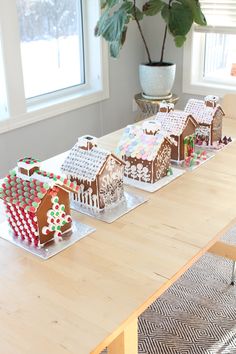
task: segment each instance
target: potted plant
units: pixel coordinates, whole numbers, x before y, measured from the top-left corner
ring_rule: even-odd
[[[103,37],[109,44],[110,55],[115,58],[119,55],[120,50],[125,42],[128,25],[131,21],[135,21],[142,39],[147,56],[148,62],[140,65],[139,71],[140,83],[144,94],[150,97],[161,98],[166,98],[171,94],[171,90],[174,82],[175,72],[175,64],[164,61],[165,47],[168,31],[174,39],[176,47],[181,47],[184,43],[193,23],[201,25],[206,25],[206,20],[201,10],[199,0],[150,0],[145,3],[141,10],[137,5],[136,0],[131,1],[123,0],[101,0],[101,4],[102,14],[97,23],[95,30],[95,35]],[[157,16],[164,21],[164,27],[160,57],[158,62],[153,61],[151,57],[149,48],[140,23],[144,16]]]

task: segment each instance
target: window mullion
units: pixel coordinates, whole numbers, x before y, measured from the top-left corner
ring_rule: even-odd
[[[16,0],[9,0],[7,1],[0,1],[0,15],[1,31],[1,35],[3,62],[5,72],[6,88],[7,97],[8,113],[11,118],[26,113],[26,102],[24,93],[24,89],[22,69],[21,61],[20,44],[20,38],[16,6]]]

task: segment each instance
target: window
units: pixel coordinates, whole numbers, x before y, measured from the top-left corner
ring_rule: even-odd
[[[21,55],[23,74],[25,93],[26,98],[29,98],[52,92],[84,83],[83,43],[82,18],[82,9],[80,0],[56,0],[50,1],[40,0],[36,1],[22,0],[18,0],[17,5],[18,19],[20,31],[21,45]]]
[[[99,101],[108,97],[108,58],[106,46],[102,40],[94,36],[94,29],[100,14],[100,0],[10,0],[0,2],[0,132],[2,132],[47,118]]]
[[[228,92],[232,92],[236,91],[236,0],[229,1],[217,0],[201,0],[201,6],[207,20],[208,26],[204,27],[195,26],[190,37],[188,39],[184,51],[183,80],[183,91],[189,93],[204,95],[210,92],[221,96]]]

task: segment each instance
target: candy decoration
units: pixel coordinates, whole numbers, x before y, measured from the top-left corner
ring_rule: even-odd
[[[65,205],[63,204],[59,204],[59,199],[57,195],[53,195],[51,199],[52,205],[52,209],[49,209],[47,213],[47,221],[48,225],[43,227],[43,230],[49,230],[50,232],[54,232],[54,237],[58,237],[61,236],[62,232],[61,231],[61,227],[72,221],[71,216],[66,214],[65,211]]]
[[[60,235],[62,234],[61,228],[67,223],[66,218],[65,205],[59,203],[58,193],[59,189],[56,185],[57,180],[58,181],[65,186],[64,178],[54,174],[38,170],[33,172],[32,176],[28,176],[22,177],[22,173],[16,170],[11,170],[4,180],[0,187],[0,197],[3,201],[6,211],[9,224],[15,237],[19,237],[24,242],[28,242],[34,244],[37,248],[40,244],[39,239],[39,233],[37,215],[37,211],[45,195],[52,193],[53,202],[51,209],[47,212],[48,224],[44,226],[41,232],[46,235],[50,232]],[[23,164],[19,167],[30,169],[36,167],[39,161],[31,158],[25,158],[18,161]],[[73,183],[73,188],[74,192],[78,187],[76,183]],[[65,182],[70,184],[70,180]]]

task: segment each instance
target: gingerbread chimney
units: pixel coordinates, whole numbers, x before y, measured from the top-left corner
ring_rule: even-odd
[[[26,157],[21,159],[17,161],[18,172],[22,175],[24,175],[28,177],[32,176],[34,172],[40,170],[40,161],[31,157]]]
[[[169,112],[174,110],[174,104],[172,103],[167,103],[166,101],[162,101],[159,106],[159,112],[165,113],[169,113]]]
[[[161,123],[156,120],[147,120],[149,121],[145,121],[142,126],[144,133],[150,135],[157,135],[161,130]]]
[[[204,100],[206,106],[209,107],[215,108],[218,102],[219,102],[219,97],[217,96],[209,95],[205,97]]]
[[[78,143],[80,148],[84,150],[91,150],[92,148],[97,146],[97,138],[93,136],[85,135],[87,136],[83,136],[79,138],[78,139]]]

